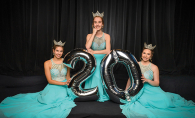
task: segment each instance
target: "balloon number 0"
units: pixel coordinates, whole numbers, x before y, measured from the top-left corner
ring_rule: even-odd
[[[124,103],[120,100],[130,99],[132,102],[134,101],[143,93],[140,93],[138,94],[139,96],[136,96],[137,94],[142,89],[143,85],[142,81],[141,80],[141,71],[139,66],[134,56],[128,51],[118,49],[116,50],[112,50],[110,54],[105,57],[104,58],[101,63],[101,74],[103,79],[105,83],[104,85],[107,92],[111,100],[117,103]],[[115,81],[114,75],[113,73],[113,69],[116,63],[119,63],[124,64],[127,70],[129,77],[130,81],[130,85],[126,92],[118,87]]]
[[[137,98],[141,95],[141,91],[140,91],[143,86],[143,84],[141,81],[141,72],[138,64],[135,58],[130,52],[118,49],[119,50],[112,50],[110,54],[106,55],[102,60],[101,65],[101,70],[102,81],[107,92],[111,100],[117,103],[125,103],[120,100],[125,100],[127,96],[133,99]],[[69,86],[74,93],[74,94],[78,96],[79,97],[75,100],[78,101],[82,101],[97,100],[98,98],[97,94],[98,92],[98,87],[93,88],[89,89],[86,90],[81,87],[82,83],[88,79],[92,74],[94,71],[96,67],[96,61],[94,56],[89,53],[84,49],[74,49],[65,55],[64,59],[64,63],[69,67],[74,69],[77,62],[78,61],[80,60],[84,62],[84,66],[83,67],[79,72],[72,76],[72,79],[69,85]],[[114,66],[116,63],[120,63],[125,65],[126,68],[129,75],[130,81],[130,85],[128,89],[127,90],[128,93],[125,94],[125,91],[117,87],[114,76],[113,71]],[[139,96],[136,96],[139,91]]]

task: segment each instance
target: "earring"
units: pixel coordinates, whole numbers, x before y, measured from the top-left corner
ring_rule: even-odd
[[[150,57],[150,62],[152,62],[152,59]]]
[[[140,57],[140,60],[142,60],[142,57]]]
[[[55,55],[55,53],[52,54]]]
[[[103,26],[102,27],[103,29]]]

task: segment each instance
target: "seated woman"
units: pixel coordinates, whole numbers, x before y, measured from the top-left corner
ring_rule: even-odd
[[[153,49],[157,46],[152,46],[152,44],[147,45],[146,43],[145,43],[143,48],[141,60],[139,63],[142,74],[141,80],[143,81],[144,85],[142,89],[143,89],[143,93],[139,99],[135,102],[130,102],[124,105],[121,105],[122,113],[128,118],[137,116],[136,117],[140,116],[145,117],[167,117],[183,117],[181,118],[188,117],[194,117],[195,115],[195,103],[192,101],[188,101],[181,97],[180,95],[163,91],[159,86],[159,70],[157,66],[150,62],[152,58],[154,52]],[[130,80],[129,82],[128,80],[126,90],[130,84]]]
[[[72,108],[76,106],[76,105],[73,101],[76,97],[73,93],[67,86],[71,80],[70,75],[70,69],[63,64],[63,58],[61,58],[61,57],[63,53],[63,47],[65,43],[60,42],[62,41],[56,42],[54,39],[53,53],[54,57],[50,60],[47,60],[44,64],[45,75],[47,79],[48,83],[48,85],[42,91],[34,93],[20,94],[10,97],[5,98],[1,103],[0,106],[0,117],[9,117],[16,118],[14,117],[20,118],[24,118],[22,117],[29,118],[64,118],[68,116]]]
[[[93,22],[92,24],[93,32],[92,34],[88,34],[86,38],[86,49],[87,49],[89,53],[93,54],[96,59],[96,69],[93,75],[89,78],[87,80],[85,83],[85,88],[92,88],[98,86],[99,96],[99,97],[98,101],[103,102],[109,100],[109,98],[106,92],[103,87],[103,81],[101,78],[100,69],[100,65],[101,61],[104,57],[105,55],[110,53],[111,46],[110,41],[110,35],[103,32],[102,29],[104,25],[104,21],[103,18],[104,14],[102,12],[101,15],[98,11],[95,13],[93,13]]]

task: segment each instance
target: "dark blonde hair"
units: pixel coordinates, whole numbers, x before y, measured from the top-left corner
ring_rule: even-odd
[[[92,27],[93,29],[94,27],[94,20],[96,17],[100,17],[102,19],[102,23],[104,27],[104,19],[102,17],[98,16],[97,16],[93,18]]]

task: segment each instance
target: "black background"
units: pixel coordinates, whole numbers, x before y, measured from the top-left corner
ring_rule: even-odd
[[[44,75],[44,70],[43,65],[46,60],[52,58],[52,48],[54,39],[58,40],[66,41],[64,54],[76,48],[85,48],[86,35],[92,32],[92,18],[93,20],[92,12],[104,12],[104,19],[105,23],[103,31],[111,35],[111,49],[120,49],[129,50],[139,61],[140,59],[142,49],[144,42],[156,45],[153,61],[159,68],[161,75],[169,74],[173,75],[177,74],[178,75],[183,74],[194,75],[195,71],[195,24],[195,15],[194,2],[189,0],[110,0],[5,0],[0,3],[1,9],[1,16],[0,47],[1,51],[0,62],[0,75],[11,75],[15,76],[19,75]],[[119,66],[114,70],[121,70]]]

